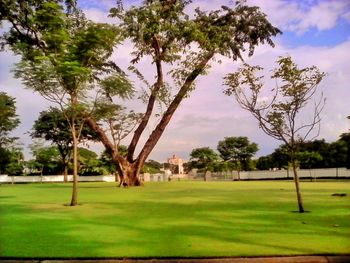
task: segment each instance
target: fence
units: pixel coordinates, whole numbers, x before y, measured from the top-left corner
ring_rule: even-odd
[[[0,175],[0,183],[31,183],[40,182],[44,183],[53,182],[64,182],[64,175],[37,176],[16,176]],[[78,182],[115,182],[115,175],[107,175],[105,176],[78,176]],[[148,181],[157,182],[167,181],[169,178],[169,176],[164,174],[151,174],[145,173],[140,176],[142,181],[150,182]],[[69,182],[73,181],[73,176],[68,174],[67,179],[68,183]]]
[[[299,178],[308,179],[335,178],[333,179],[342,178],[350,178],[350,169],[342,168],[331,168],[327,169],[302,169],[298,171]],[[270,180],[277,179],[275,180],[292,179],[294,173],[290,170],[279,170],[275,171],[245,171],[240,173],[240,180]],[[0,175],[0,183],[21,183],[44,182],[42,183],[51,182],[63,182],[64,178],[63,175],[42,176],[16,176]],[[203,174],[193,172],[188,175],[180,175],[152,174],[145,173],[140,176],[142,181],[149,182],[162,182],[170,180],[196,179],[199,180],[204,179],[204,174]],[[79,176],[78,178],[79,182],[115,182],[115,175],[107,175],[105,176]],[[208,173],[206,176],[207,180],[234,180],[238,179],[237,171],[233,171],[232,173]],[[73,176],[68,174],[68,181],[73,181]]]
[[[63,175],[40,176],[16,176],[0,175],[0,183],[22,183],[43,182],[62,182],[65,180],[64,179]],[[107,175],[109,176],[79,176],[78,179],[81,182],[113,182],[115,181],[115,177],[111,175]],[[67,177],[68,181],[73,181],[73,177],[72,175],[68,175]]]
[[[342,168],[327,168],[322,169],[302,169],[298,170],[298,176],[302,179],[309,179],[334,178],[350,178],[350,169]],[[244,171],[240,172],[240,180],[270,180],[277,179],[275,180],[288,179],[293,179],[293,170],[277,170],[275,171]],[[236,171],[233,171],[229,173],[207,173],[206,178],[209,180],[238,180],[238,175]],[[195,173],[190,176],[194,179],[204,179],[204,174]]]

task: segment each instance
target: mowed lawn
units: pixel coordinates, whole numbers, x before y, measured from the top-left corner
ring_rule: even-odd
[[[79,193],[80,206],[76,207],[66,206],[70,199],[71,184],[36,184],[0,185],[0,257],[90,257],[199,257],[322,254],[335,254],[350,253],[350,182],[302,182],[301,187],[303,192],[305,208],[311,212],[302,214],[296,213],[296,202],[293,182],[269,181],[260,182],[180,182],[148,183],[144,187],[124,189],[116,187],[114,183],[81,183]],[[345,197],[331,195],[335,193],[347,193]]]

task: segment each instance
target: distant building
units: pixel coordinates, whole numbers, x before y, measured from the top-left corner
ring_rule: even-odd
[[[172,165],[176,165],[178,168],[178,174],[184,174],[184,167],[183,169],[184,160],[179,157],[178,157],[174,154],[173,156],[167,159],[167,162]]]

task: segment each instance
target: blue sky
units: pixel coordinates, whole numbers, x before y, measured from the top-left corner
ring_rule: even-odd
[[[271,22],[285,33],[275,39],[276,47],[260,46],[252,58],[247,59],[248,63],[261,65],[267,69],[272,69],[278,56],[289,54],[302,67],[315,65],[328,74],[319,87],[327,99],[327,103],[322,116],[321,131],[319,138],[324,138],[328,141],[336,141],[342,132],[347,132],[350,127],[350,122],[346,118],[350,113],[349,99],[350,91],[350,0],[306,0],[302,1],[266,0],[247,0],[248,4],[257,5],[265,12]],[[216,149],[217,142],[228,136],[247,136],[250,140],[259,144],[260,148],[258,155],[264,155],[270,153],[281,143],[270,138],[258,129],[256,122],[249,114],[241,109],[233,99],[223,95],[222,78],[226,73],[236,70],[240,63],[224,60],[222,65],[214,65],[209,75],[198,80],[196,89],[189,98],[184,101],[150,157],[157,160],[163,161],[172,154],[176,154],[187,160],[190,152],[193,148],[208,146]],[[26,132],[30,130],[40,111],[44,110],[50,105],[46,101],[30,91],[23,88],[19,81],[14,79],[10,70],[16,60],[10,53],[4,52],[0,56],[0,90],[4,91],[17,98],[17,109],[22,122],[14,134],[20,137],[26,152],[31,140]],[[100,22],[105,21],[110,22],[115,21],[107,17],[109,8],[113,6],[115,0],[77,0],[90,19]],[[199,6],[206,10],[212,10],[229,4],[230,0],[194,0],[189,9]],[[128,54],[133,48],[129,45],[125,45],[118,48],[113,56],[115,61],[122,66],[127,67],[130,58]],[[148,64],[141,64],[140,69],[147,73],[152,81],[153,71]],[[92,149],[98,151],[102,149],[101,145],[91,145]],[[141,1],[127,1],[127,4],[137,4]],[[151,127],[145,135],[152,131]]]

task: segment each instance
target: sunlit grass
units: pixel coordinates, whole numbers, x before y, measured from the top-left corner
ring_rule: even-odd
[[[297,210],[293,182],[266,181],[264,182],[178,182],[152,183],[140,188],[119,189],[112,183],[80,183],[79,200],[81,205],[74,207],[67,206],[70,200],[71,184],[38,184],[4,185],[0,186],[0,257],[189,257],[212,256],[246,256],[350,253],[350,182],[305,182],[301,185],[304,197],[305,208],[311,212],[302,214],[292,212]],[[332,196],[333,193],[347,193],[346,197]]]

